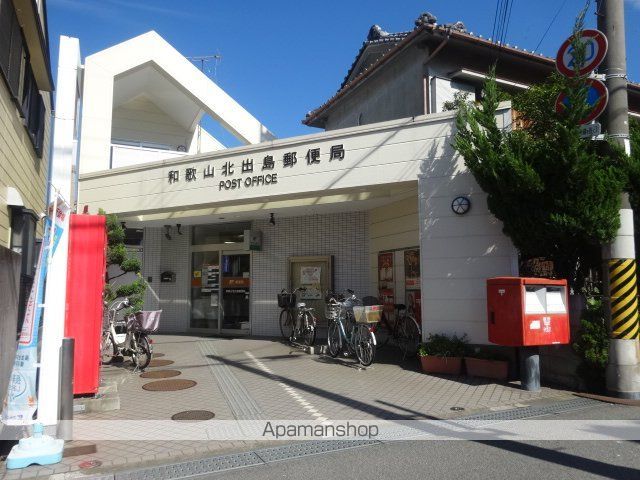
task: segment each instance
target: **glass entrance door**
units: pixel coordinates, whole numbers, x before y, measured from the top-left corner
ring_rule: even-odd
[[[225,252],[222,256],[221,268],[222,280],[222,312],[220,326],[220,331],[230,333],[239,333],[250,334],[250,287],[251,283],[250,272],[250,253],[245,253]]]
[[[220,312],[220,251],[199,251],[192,253],[191,303],[191,314],[190,327],[196,329],[201,329],[212,330],[217,332],[219,328]]]

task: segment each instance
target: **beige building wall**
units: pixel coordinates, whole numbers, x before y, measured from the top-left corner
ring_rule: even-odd
[[[404,286],[401,281],[404,269],[402,252],[400,250],[419,246],[419,211],[417,187],[410,190],[408,198],[371,210],[369,218],[370,222],[369,230],[370,240],[370,283],[369,294],[378,297],[378,253],[385,251],[399,251],[394,260],[394,278],[397,290],[402,286],[402,291],[397,291],[397,303],[403,303],[404,293]]]
[[[10,241],[10,212],[7,202],[7,187],[13,187],[19,192],[24,202],[25,207],[39,213],[45,211],[46,187],[48,175],[48,163],[50,144],[50,115],[51,107],[48,93],[43,95],[47,112],[44,136],[44,141],[42,157],[37,157],[30,138],[4,81],[0,78],[0,246],[9,247]],[[38,223],[37,235],[42,236],[42,226]]]
[[[112,123],[112,140],[122,140],[153,143],[176,147],[181,145],[188,149],[194,133],[186,130],[145,96],[141,95],[114,109]]]

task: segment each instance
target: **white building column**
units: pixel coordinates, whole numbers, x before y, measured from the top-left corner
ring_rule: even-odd
[[[74,170],[77,150],[76,121],[81,63],[79,43],[78,39],[61,36],[60,41],[53,139],[51,152],[49,198],[53,199],[56,194],[61,195],[72,207],[75,200],[71,198],[74,181]],[[45,294],[40,369],[38,395],[38,420],[45,425],[55,425],[58,420],[59,357],[65,326],[66,289],[68,246],[69,215],[65,219],[64,231],[48,270]]]

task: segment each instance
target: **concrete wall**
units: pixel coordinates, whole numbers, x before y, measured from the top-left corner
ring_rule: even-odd
[[[471,343],[488,344],[486,320],[486,279],[490,277],[518,275],[517,251],[509,239],[502,232],[502,225],[488,210],[486,196],[464,164],[464,160],[455,153],[452,158],[445,156],[428,160],[418,181],[420,214],[419,219],[421,257],[422,313],[424,334],[433,333],[448,333],[467,334]],[[451,208],[452,199],[461,195],[467,196],[471,201],[471,209],[466,215],[456,215]],[[510,118],[508,112],[498,118],[500,125],[505,125]]]
[[[175,148],[181,145],[188,149],[194,133],[186,130],[168,115],[159,108],[149,99],[142,95],[127,102],[113,110],[112,127],[112,140],[123,140],[153,143],[171,146]]]
[[[423,72],[422,64],[425,58],[425,52],[414,47],[410,48],[399,54],[382,69],[351,92],[330,110],[325,129],[330,130],[420,115],[424,113],[422,84]]]
[[[48,174],[48,162],[50,147],[50,102],[48,92],[43,96],[46,108],[44,140],[42,157],[38,157],[25,127],[3,79],[0,79],[0,246],[8,247],[10,243],[10,212],[7,203],[7,187],[12,187],[18,190],[24,202],[25,207],[38,213],[45,211],[46,191],[46,185]],[[38,223],[37,235],[42,236],[41,225]]]

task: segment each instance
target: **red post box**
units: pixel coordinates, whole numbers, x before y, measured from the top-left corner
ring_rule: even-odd
[[[489,342],[505,346],[538,346],[556,344],[567,344],[570,340],[567,281],[539,278],[499,277],[487,279],[488,334]]]
[[[100,345],[103,317],[103,304],[102,299],[105,277],[106,234],[105,217],[101,215],[81,215],[71,214],[70,219],[67,276],[65,336],[75,338],[74,359],[74,395],[83,394],[93,394],[98,392],[100,364]]]

